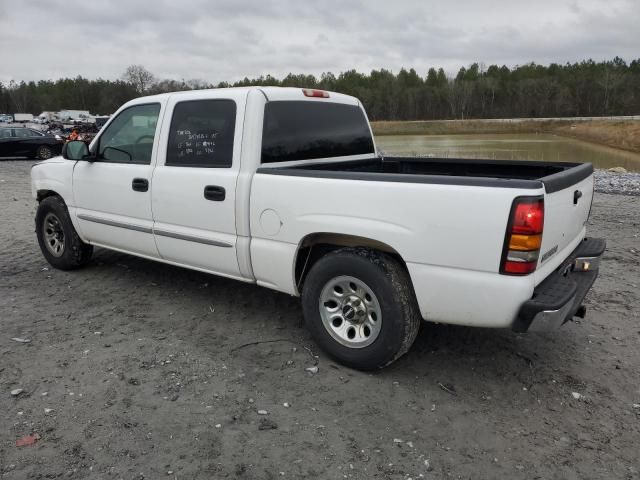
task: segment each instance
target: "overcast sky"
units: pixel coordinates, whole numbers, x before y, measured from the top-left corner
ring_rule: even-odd
[[[0,81],[51,79],[67,76],[117,79],[129,64],[142,64],[159,78],[200,79],[214,83],[271,73],[280,77],[290,72],[319,74],[325,71],[337,73],[350,69],[366,72],[385,67],[397,72],[401,67],[414,68],[423,76],[430,66],[443,67],[450,73],[473,62],[496,63],[511,66],[532,61],[540,63],[576,61],[587,58],[608,59],[618,55],[628,61],[640,57],[640,0],[477,0],[385,0],[328,0],[309,2],[302,0],[259,1],[239,0],[110,0],[0,0]]]

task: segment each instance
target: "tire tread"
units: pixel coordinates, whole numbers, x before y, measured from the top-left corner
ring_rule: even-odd
[[[67,207],[61,196],[53,195],[43,199],[38,207],[36,215],[36,231],[38,235],[38,241],[43,254],[49,263],[56,268],[63,270],[71,270],[79,268],[88,262],[91,258],[93,251],[93,246],[85,243],[81,240],[71,221]],[[54,257],[50,255],[43,243],[41,226],[44,216],[48,211],[52,211],[58,215],[61,222],[66,223],[65,233],[68,243],[64,247],[68,250],[60,257]]]
[[[392,363],[408,352],[418,333],[422,320],[415,295],[409,275],[403,265],[390,254],[362,247],[344,247],[327,254],[316,262],[310,270],[303,287],[302,298],[307,324],[311,327],[312,333],[320,328],[314,328],[314,322],[319,321],[316,315],[317,307],[317,299],[314,291],[321,288],[316,277],[324,269],[330,265],[347,265],[355,260],[359,262],[364,259],[386,278],[384,289],[392,288],[393,296],[399,301],[393,301],[394,307],[399,312],[396,327],[402,329],[402,336],[399,342],[395,340],[389,344],[388,353],[377,357],[377,361],[372,359],[376,356],[359,360],[353,359],[352,354],[340,359],[340,354],[328,352],[347,365],[364,370],[381,369]],[[329,341],[315,338],[322,343]]]

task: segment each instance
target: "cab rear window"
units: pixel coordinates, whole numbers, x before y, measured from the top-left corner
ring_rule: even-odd
[[[374,153],[374,146],[367,120],[361,108],[350,105],[326,102],[298,101],[273,101],[266,104],[264,120],[262,146],[262,163],[267,163],[348,156]]]

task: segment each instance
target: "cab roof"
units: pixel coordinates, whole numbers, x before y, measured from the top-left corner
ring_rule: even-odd
[[[308,89],[293,87],[257,86],[249,86],[245,87],[235,87],[195,90],[178,91],[136,98],[130,102],[138,103],[153,99],[157,100],[175,97],[187,99],[190,98],[201,98],[206,97],[208,93],[212,92],[231,91],[235,93],[244,93],[248,94],[251,90],[259,91],[265,96],[268,101],[289,101],[300,100],[321,101],[343,103],[359,106],[360,104],[357,98],[347,95],[335,92],[327,91],[319,91],[328,93],[328,97],[308,97],[304,92]],[[315,88],[310,90],[318,91]]]

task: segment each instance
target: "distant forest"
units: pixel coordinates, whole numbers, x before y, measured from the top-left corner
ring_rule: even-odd
[[[576,63],[541,65],[531,63],[514,67],[492,65],[488,67],[477,63],[461,68],[454,77],[447,76],[443,69],[430,68],[426,73],[403,69],[396,73],[383,69],[364,74],[352,70],[338,74],[324,73],[318,78],[312,75],[290,74],[282,79],[267,76],[230,83],[225,82],[215,85],[199,80],[179,81],[156,78],[141,65],[131,65],[120,80],[90,80],[82,77],[0,84],[0,113],[56,111],[63,109],[82,109],[97,114],[110,114],[126,101],[140,95],[191,89],[253,85],[311,87],[340,92],[356,96],[362,100],[371,120],[420,120],[443,119],[627,115],[640,114],[640,58],[629,63],[616,56],[613,60],[598,62],[587,60]]]

